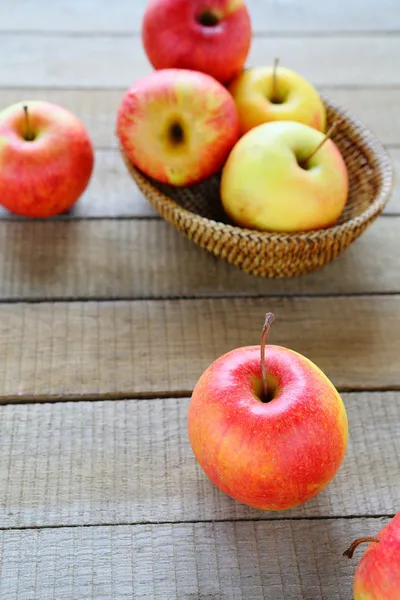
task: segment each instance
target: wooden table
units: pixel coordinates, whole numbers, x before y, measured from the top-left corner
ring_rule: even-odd
[[[75,112],[89,128],[97,153],[91,185],[70,215],[46,222],[30,222],[1,212],[0,229],[0,414],[0,452],[1,600],[241,599],[248,600],[349,599],[358,553],[352,562],[341,555],[355,536],[375,534],[400,507],[400,297],[400,190],[396,186],[384,215],[337,261],[307,277],[277,282],[253,278],[211,257],[157,218],[128,175],[116,148],[115,116],[123,92],[138,77],[150,71],[138,36],[145,0],[56,0],[18,0],[0,3],[0,108],[16,101],[41,98],[60,103]],[[280,513],[254,511],[221,494],[206,478],[194,460],[187,437],[187,411],[190,394],[200,374],[218,355],[237,346],[257,343],[266,310],[277,313],[271,341],[294,348],[315,361],[341,391],[349,415],[350,438],[347,456],[333,483],[314,500],[296,510]],[[400,10],[397,0],[344,0],[338,3],[315,0],[249,0],[256,35],[249,63],[271,63],[276,55],[365,122],[387,146],[397,168],[400,164]]]

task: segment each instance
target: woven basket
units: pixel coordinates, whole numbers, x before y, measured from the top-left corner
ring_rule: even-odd
[[[337,119],[342,120],[333,137],[347,164],[349,175],[349,191],[348,200],[342,214],[334,226],[305,233],[286,233],[260,232],[239,227],[230,223],[223,210],[219,194],[220,174],[190,187],[178,188],[159,183],[150,179],[133,166],[121,148],[121,152],[130,174],[142,192],[161,217],[198,245],[220,258],[252,275],[273,278],[293,277],[319,269],[340,255],[380,214],[388,200],[392,186],[392,167],[389,157],[380,143],[371,132],[344,110],[322,95],[327,111],[328,126]]]

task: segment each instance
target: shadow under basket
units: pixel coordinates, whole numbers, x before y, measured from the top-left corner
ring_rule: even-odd
[[[284,278],[302,275],[320,268],[338,257],[351,243],[357,239],[382,211],[390,196],[393,175],[391,162],[382,145],[369,130],[344,110],[322,96],[327,110],[328,126],[338,119],[342,120],[332,138],[339,148],[346,163],[349,175],[349,192],[347,202],[341,215],[336,224],[328,228],[296,233],[264,232],[242,228],[230,223],[224,212],[220,199],[220,174],[195,185],[184,187],[174,187],[154,181],[133,166],[121,148],[121,152],[128,170],[141,191],[161,217],[198,245],[216,256],[252,275],[273,278]]]

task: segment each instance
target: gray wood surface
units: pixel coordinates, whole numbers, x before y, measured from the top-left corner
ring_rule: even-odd
[[[1,37],[2,51],[0,55],[0,87],[69,88],[124,88],[131,85],[135,80],[149,73],[152,69],[145,55],[139,37],[133,36],[115,37],[102,35],[61,37],[55,34],[43,35],[38,34],[18,35],[5,33]],[[342,35],[337,36],[315,35],[304,37],[279,36],[258,38],[253,45],[247,61],[247,65],[259,65],[272,64],[275,57],[279,56],[282,64],[298,72],[315,85],[369,85],[382,86],[400,84],[400,74],[396,66],[400,59],[400,35]]]
[[[309,31],[314,32],[357,31],[396,31],[400,29],[400,17],[396,0],[380,0],[378,11],[375,0],[348,0],[340,9],[333,3],[322,3],[318,0],[247,0],[246,3],[252,15],[254,31],[267,33],[286,32],[293,34]],[[0,8],[0,31],[52,32],[56,30],[62,32],[101,32],[116,34],[136,32],[140,31],[142,15],[148,0],[118,0],[118,4],[104,0],[59,0],[55,3],[48,3],[44,0],[15,0],[11,3],[1,3]]]
[[[117,147],[117,138],[115,134],[115,126],[117,110],[125,89],[95,89],[91,90],[77,89],[55,89],[48,86],[42,89],[31,88],[25,86],[21,88],[11,88],[0,89],[0,106],[5,107],[11,104],[31,99],[35,100],[44,98],[50,102],[60,103],[76,114],[85,124],[96,147],[108,149]],[[400,120],[398,116],[398,107],[400,103],[400,89],[396,87],[382,90],[378,88],[351,88],[340,86],[318,86],[319,90],[345,107],[360,120],[366,124],[384,144],[400,146]]]
[[[71,222],[12,222],[0,221],[0,298],[4,300],[80,299],[208,297],[262,295],[306,295],[400,293],[400,272],[398,266],[398,257],[400,253],[400,217],[381,218],[340,257],[322,269],[303,277],[281,280],[273,280],[253,277],[215,257],[198,246],[161,220],[79,220]]]
[[[400,392],[342,394],[349,420],[349,445],[344,461],[332,482],[314,499],[296,509],[280,512],[255,510],[233,500],[214,486],[199,467],[191,449],[187,434],[188,399],[179,399],[11,405],[0,407],[0,462],[3,466],[0,472],[0,528],[119,524],[248,519],[270,520],[306,517],[373,516],[392,513],[399,503],[400,441],[398,430],[400,415]]]
[[[0,596],[9,600],[138,600],[301,600],[349,600],[358,555],[351,561],[341,555],[352,540],[363,535],[373,535],[388,522],[388,518],[373,519],[349,519],[258,522],[240,522],[169,524],[111,527],[69,528],[1,532],[2,576],[0,583]]]
[[[124,301],[22,304],[0,304],[0,359],[3,366],[0,378],[0,401],[39,399],[104,398],[189,394],[204,369],[223,353],[237,347],[259,343],[261,329],[266,310],[274,312],[277,318],[269,342],[295,349],[315,362],[340,389],[398,389],[398,341],[400,337],[400,304],[398,295],[377,296],[267,298]]]
[[[351,562],[341,555],[355,537],[376,534],[400,506],[399,441],[400,393],[399,388],[400,288],[399,269],[400,184],[397,180],[385,214],[339,260],[309,276],[288,281],[257,280],[213,258],[159,220],[128,175],[118,153],[115,123],[118,106],[127,85],[152,70],[142,49],[139,32],[146,0],[56,0],[0,1],[0,107],[30,99],[44,99],[66,106],[85,122],[96,149],[95,169],[89,188],[70,213],[50,222],[28,222],[0,209],[0,600],[23,600],[349,600],[359,552]],[[258,344],[265,310],[277,313],[269,341],[296,349],[317,363],[343,392],[350,423],[349,447],[341,469],[326,490],[305,506],[283,513],[262,513],[235,502],[212,485],[196,463],[187,438],[188,397],[202,371],[222,353],[240,345]],[[367,125],[388,148],[397,172],[400,168],[400,15],[398,0],[344,0],[338,3],[313,0],[248,0],[255,32],[249,64],[268,64],[277,56]]]
[[[56,217],[51,220],[71,220],[85,218],[112,218],[143,217],[160,218],[133,181],[126,168],[117,149],[97,149],[95,153],[95,162],[92,176],[87,189],[69,212]],[[392,195],[384,210],[384,214],[395,215],[400,215],[400,183],[397,173],[400,173],[400,149],[390,148],[389,152],[395,173],[394,187]],[[0,206],[0,219],[19,220],[26,220]],[[113,226],[112,221],[109,226]]]

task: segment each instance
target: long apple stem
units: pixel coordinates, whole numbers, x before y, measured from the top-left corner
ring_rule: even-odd
[[[265,351],[266,341],[267,335],[272,324],[275,319],[275,315],[270,312],[266,314],[261,339],[261,369],[262,373],[263,395],[264,401],[267,401],[268,397],[268,385],[266,368],[265,359]]]
[[[277,69],[279,62],[279,58],[275,58],[274,61],[273,72],[272,91],[272,99],[273,101],[277,99]]]
[[[377,538],[371,537],[363,537],[365,538],[360,538],[354,541],[350,546],[343,554],[343,556],[347,556],[350,560],[353,556],[354,552],[359,545],[363,543],[378,543],[381,541]]]
[[[30,127],[30,123],[28,110],[28,106],[24,104],[23,108],[25,115],[25,136],[24,136],[27,141],[31,141],[33,140],[33,136]]]
[[[341,122],[340,120],[336,120],[331,126],[326,133],[324,137],[321,141],[308,157],[304,160],[303,159],[302,164],[307,164],[310,160],[326,142],[332,135],[334,133],[338,126]]]

